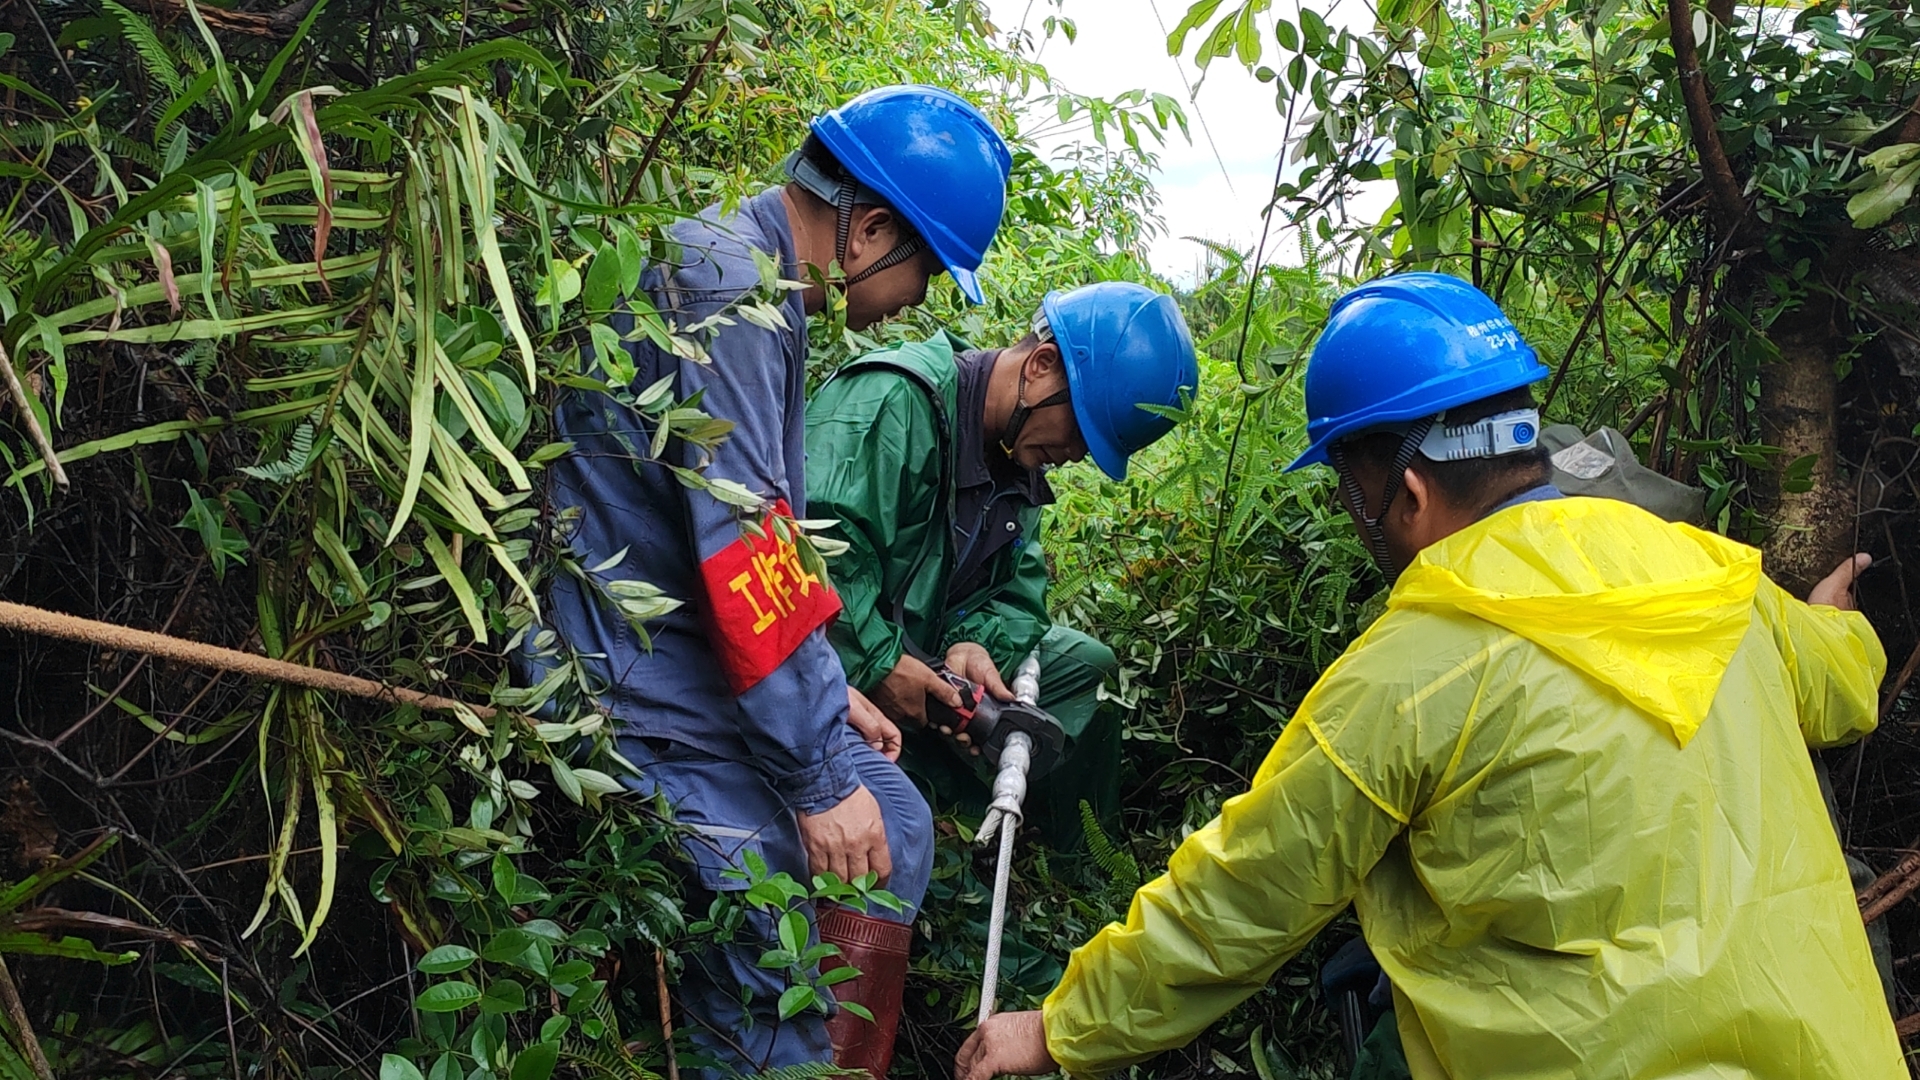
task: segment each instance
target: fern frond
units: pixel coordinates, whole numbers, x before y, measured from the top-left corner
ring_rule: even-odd
[[[303,421],[293,432],[289,438],[285,454],[281,459],[270,464],[241,467],[238,471],[251,478],[279,484],[283,484],[303,473],[311,462],[315,437],[314,425],[309,421]]]
[[[1088,852],[1095,864],[1109,877],[1116,888],[1130,893],[1141,885],[1141,873],[1137,860],[1128,852],[1119,847],[1105,832],[1098,822],[1089,802],[1081,800],[1079,804],[1084,836]]]
[[[172,56],[161,41],[150,23],[115,0],[101,0],[105,9],[114,15],[121,24],[125,36],[143,60],[150,77],[167,91],[169,102],[185,94],[186,84]]]
[[[138,140],[115,131],[102,128],[100,140],[102,147],[114,156],[132,161],[153,171],[156,176],[165,171],[163,154]]]

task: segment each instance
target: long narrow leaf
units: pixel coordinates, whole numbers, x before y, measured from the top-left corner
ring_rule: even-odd
[[[345,315],[359,305],[363,298],[355,297],[344,302],[271,312],[229,319],[186,319],[157,325],[93,331],[76,331],[61,335],[61,340],[69,345],[91,342],[112,341],[134,344],[215,339],[275,328],[303,326]]]
[[[482,152],[482,142],[470,92],[463,86],[460,92],[462,107],[458,113],[462,143],[465,157],[462,170],[477,243],[504,321],[522,356],[529,391],[537,387],[535,354],[515,298],[493,223],[493,154]]]
[[[476,593],[448,547],[431,525],[422,521],[423,545],[432,561],[458,602],[477,643],[485,643],[486,629]]]
[[[409,395],[409,449],[401,498],[385,542],[391,545],[405,526],[422,485],[431,443],[435,375],[433,360],[433,262],[425,240],[426,225],[422,218],[419,201],[409,191],[406,195],[414,239],[414,342],[415,358]],[[418,167],[417,158],[409,173]]]
[[[476,401],[460,372],[435,342],[436,368],[441,385],[481,444],[507,471],[515,487],[520,490],[530,490],[530,483],[522,465],[500,439]]]

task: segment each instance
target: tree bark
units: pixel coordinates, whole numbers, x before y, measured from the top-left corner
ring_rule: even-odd
[[[1677,64],[1677,73],[1688,116],[1692,138],[1708,189],[1710,211],[1722,236],[1732,236],[1742,227],[1747,208],[1742,186],[1734,173],[1719,136],[1710,93],[1701,69],[1697,45],[1692,26],[1692,7],[1688,0],[1667,0],[1671,39]]]
[[[1783,316],[1769,331],[1768,337],[1779,353],[1778,359],[1761,367],[1757,418],[1763,440],[1786,451],[1778,458],[1779,469],[1759,473],[1754,484],[1762,506],[1770,509],[1775,531],[1765,547],[1766,571],[1785,588],[1800,597],[1854,549],[1854,498],[1838,464],[1838,387],[1834,369],[1844,334],[1837,322],[1843,315],[1833,299],[1815,294],[1800,309]],[[1810,491],[1790,492],[1781,488],[1782,469],[1806,455],[1816,455]]]

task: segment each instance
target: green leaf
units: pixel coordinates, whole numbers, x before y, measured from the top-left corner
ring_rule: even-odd
[[[533,945],[535,939],[525,931],[517,927],[508,927],[496,933],[482,949],[482,956],[488,961],[498,963],[507,961],[520,955]]]
[[[865,1006],[853,1001],[840,1001],[839,1006],[853,1015],[869,1022],[874,1022],[874,1017],[871,1011]]]
[[[522,1011],[527,1007],[527,996],[524,986],[516,980],[502,979],[491,983],[479,1001],[482,1014],[499,1014]]]
[[[395,1054],[385,1054],[382,1059],[380,1071],[380,1080],[425,1080],[418,1068],[408,1059]]]
[[[139,953],[132,951],[113,953],[104,952],[84,939],[68,936],[56,939],[33,933],[0,933],[0,954],[37,955],[94,962],[109,966],[117,966],[138,959]]]
[[[1920,179],[1920,161],[1915,161],[1894,171],[1873,187],[1854,195],[1847,203],[1847,210],[1856,229],[1869,229],[1880,225],[1900,211],[1909,202]]]
[[[848,965],[844,965],[823,972],[816,982],[818,986],[829,987],[856,978],[861,974],[860,969]]]
[[[1204,24],[1221,5],[1222,0],[1197,0],[1189,8],[1167,38],[1167,51],[1169,56],[1179,56],[1183,50],[1187,35],[1193,30]]]
[[[568,799],[578,805],[584,805],[584,797],[581,784],[573,769],[556,757],[548,764],[557,786]]]
[[[560,1050],[559,1043],[552,1041],[544,1041],[525,1048],[515,1057],[510,1073],[510,1080],[548,1080],[556,1066]]]
[[[432,525],[422,519],[423,544],[434,564],[456,599],[476,642],[484,642],[486,638],[486,625],[481,612],[478,596],[448,547]]]
[[[593,259],[585,279],[583,294],[583,304],[587,312],[591,316],[611,311],[620,299],[623,270],[619,253],[613,245],[606,245],[601,247]]]
[[[419,1011],[434,1013],[456,1012],[481,1001],[481,992],[473,984],[462,981],[450,981],[433,985],[425,989],[415,1000],[415,1006]]]
[[[428,974],[451,974],[464,970],[478,960],[478,954],[467,947],[455,944],[439,946],[423,956],[416,966],[419,971]]]
[[[577,269],[569,262],[559,259],[551,259],[549,273],[541,278],[536,289],[535,302],[541,305],[561,306],[580,296],[582,289],[582,279]]]
[[[820,1000],[814,988],[806,985],[794,985],[783,992],[778,1000],[778,1015],[781,1020],[790,1019],[802,1011],[817,1004]]]
[[[1902,165],[1920,156],[1920,143],[1902,143],[1883,147],[1864,156],[1861,160],[1861,164],[1877,172],[1885,172]]]
[[[804,913],[797,909],[788,912],[782,916],[778,928],[778,937],[782,945],[791,952],[797,955],[805,950],[809,935],[809,924]]]

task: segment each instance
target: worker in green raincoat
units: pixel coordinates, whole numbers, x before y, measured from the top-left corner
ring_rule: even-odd
[[[1135,284],[1110,282],[1047,295],[1028,337],[1010,348],[977,350],[948,334],[879,351],[849,363],[815,393],[806,412],[808,515],[840,522],[824,534],[851,545],[830,567],[844,608],[828,632],[849,679],[909,733],[902,764],[947,804],[982,811],[988,788],[976,766],[925,729],[929,697],[958,706],[959,696],[933,669],[941,664],[1007,700],[1006,677],[1037,646],[1042,660],[1039,705],[1059,719],[1069,740],[1067,761],[1038,784],[1036,814],[1058,846],[1079,836],[1078,802],[1085,800],[1102,816],[1116,809],[1120,750],[1118,723],[1097,720],[1098,689],[1117,664],[1112,650],[1081,632],[1052,624],[1046,605],[1048,570],[1040,539],[1041,509],[1054,499],[1045,470],[1090,456],[1109,477],[1125,478],[1129,456],[1169,432],[1174,422],[1157,409],[1177,408],[1197,388],[1198,372],[1191,336],[1172,298]]]
[[[1850,596],[1865,555],[1847,560],[1802,603],[1765,577],[1757,550],[1612,499],[1567,497],[1552,485],[1529,384],[1549,374],[1489,297],[1447,275],[1410,272],[1363,285],[1336,303],[1305,375],[1310,448],[1294,465],[1331,464],[1347,510],[1393,584],[1386,610],[1311,688],[1248,788],[1174,851],[1165,874],[1138,890],[1125,917],[1076,950],[1042,1010],[991,1016],[960,1050],[955,1080],[1053,1072],[1095,1079],[1187,1042],[1261,986],[1351,903],[1393,1005],[1360,1062],[1370,1077],[1615,1080],[1894,1080],[1907,1074],[1851,886],[1806,749],[1850,742],[1874,728],[1885,653]]]

